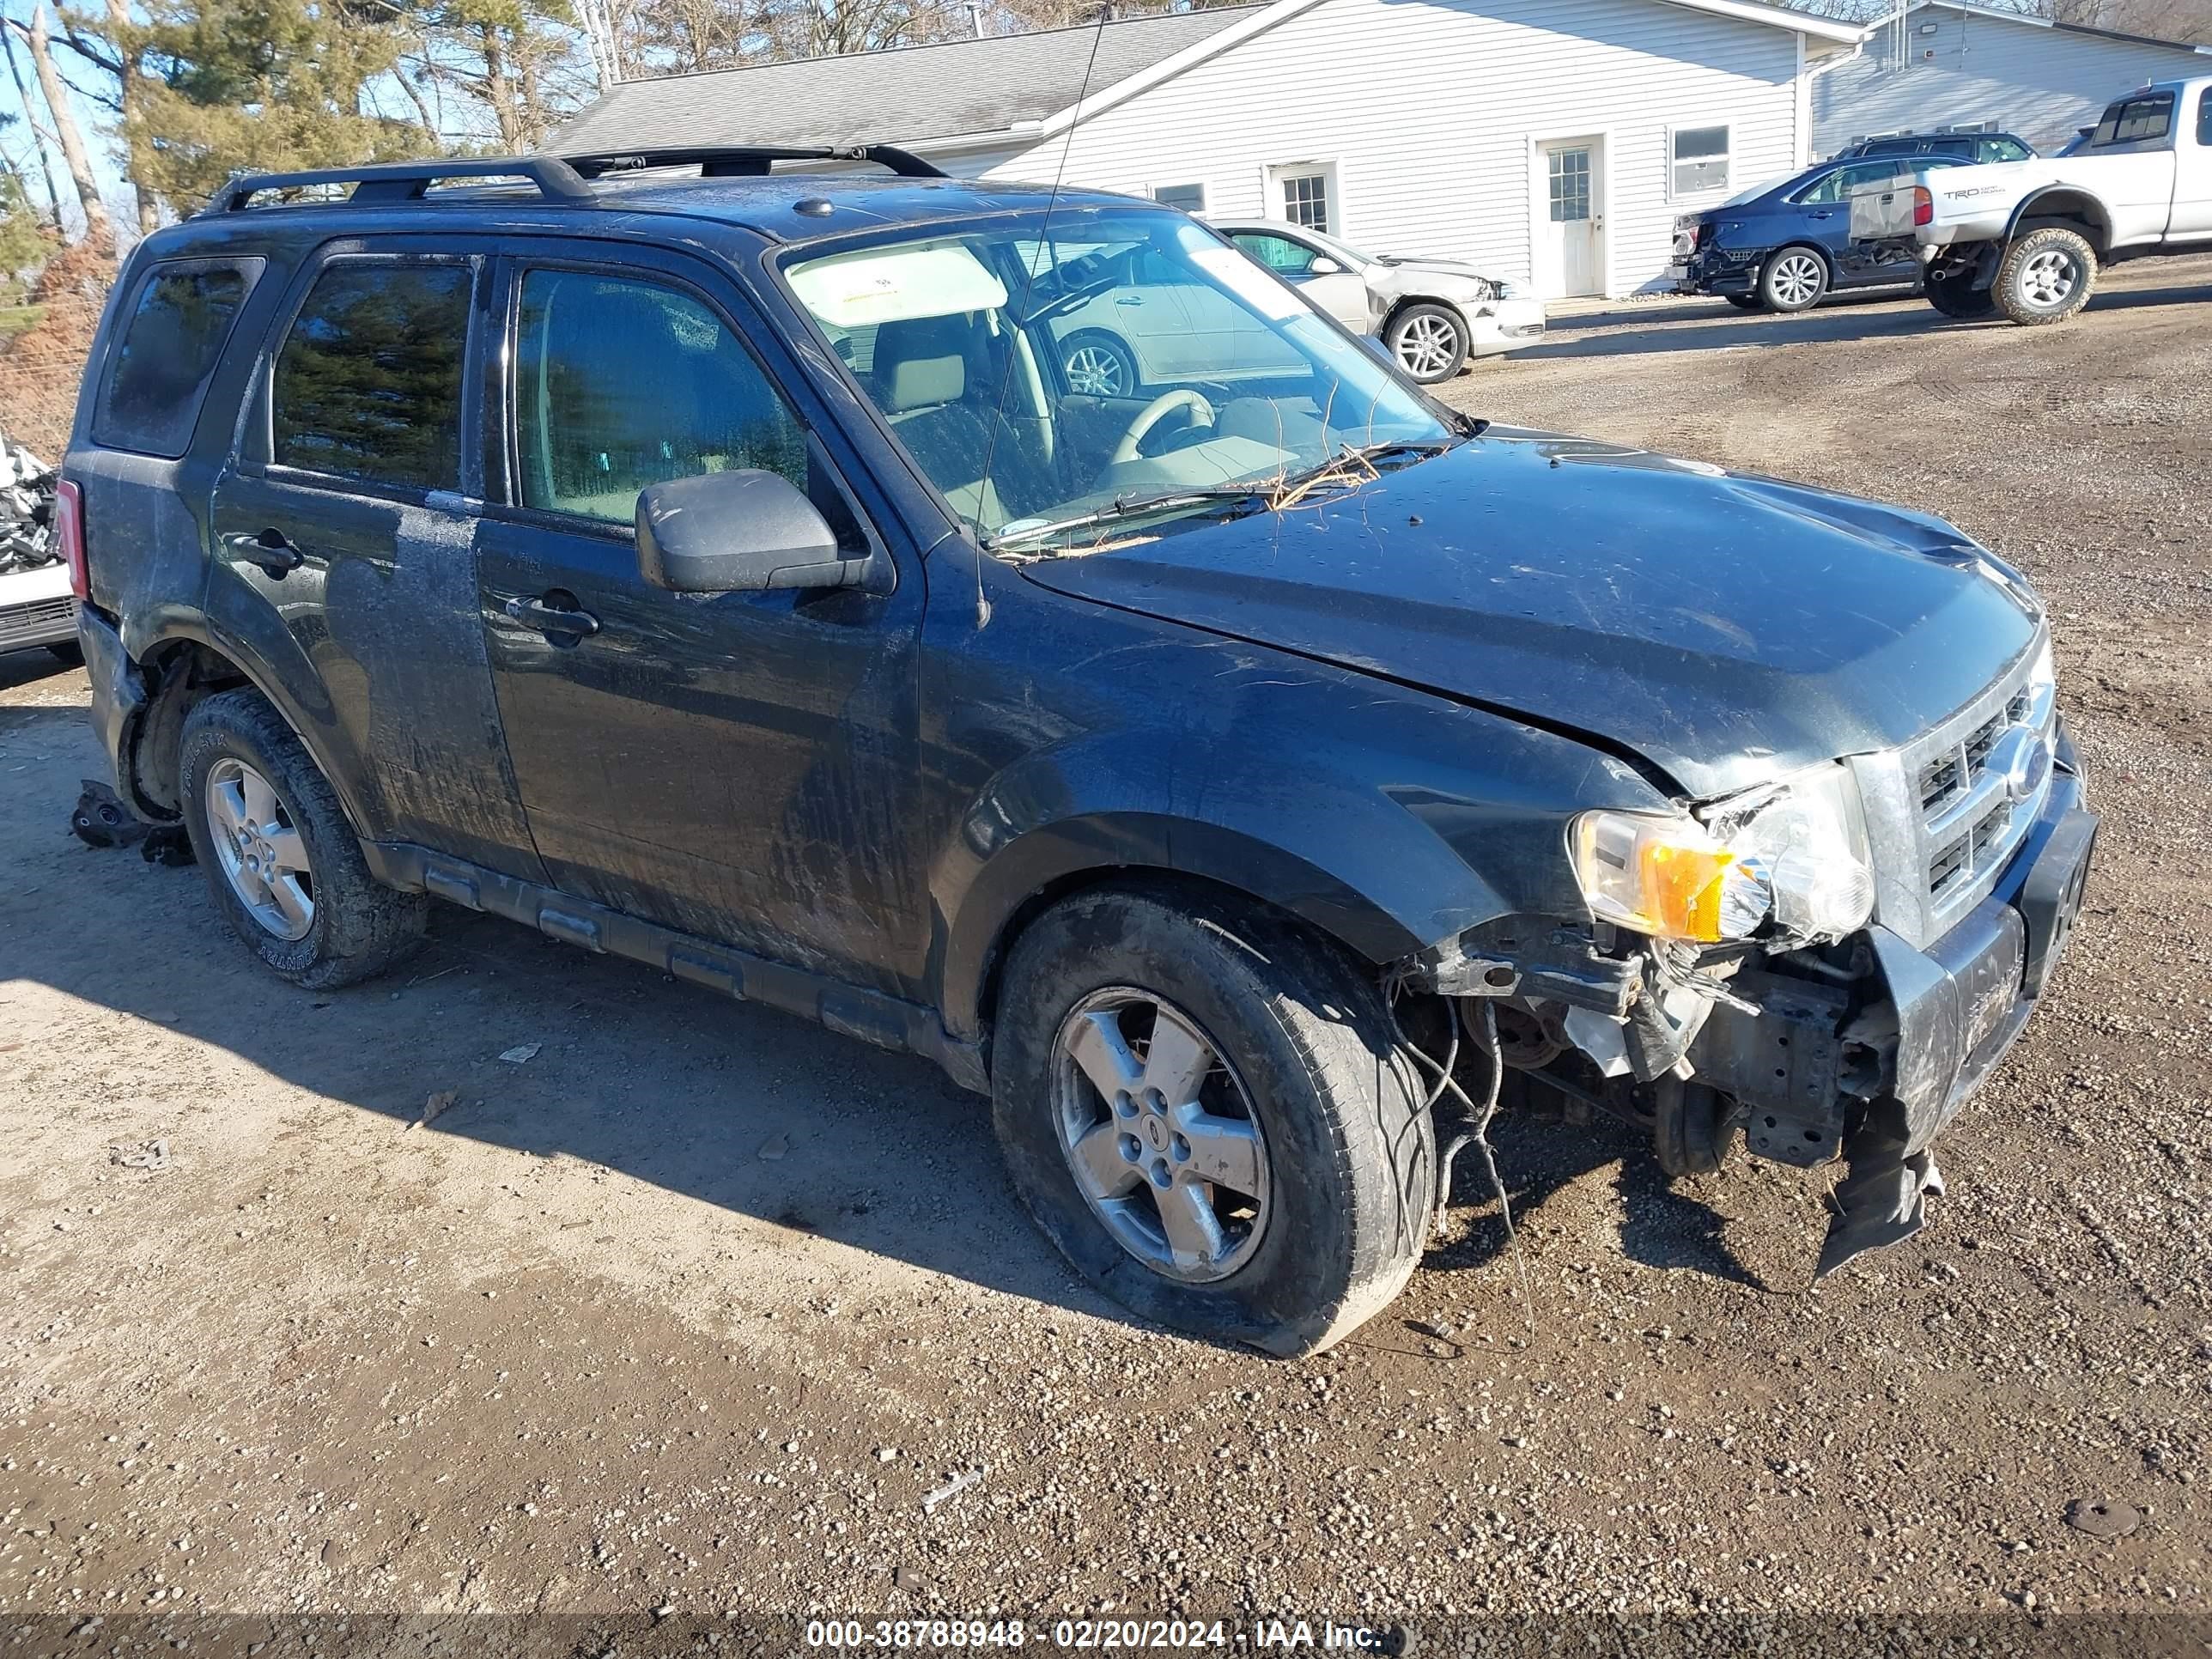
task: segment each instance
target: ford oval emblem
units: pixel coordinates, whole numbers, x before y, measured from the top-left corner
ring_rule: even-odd
[[[1988,751],[1985,764],[1991,775],[2000,782],[2008,800],[2017,802],[2027,799],[2042,786],[2050,763],[2049,750],[2038,732],[2025,726],[2014,726],[1998,736]]]

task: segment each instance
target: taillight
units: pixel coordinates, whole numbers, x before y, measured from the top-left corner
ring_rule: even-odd
[[[52,527],[60,555],[69,566],[72,592],[79,600],[90,600],[81,486],[72,480],[62,479],[57,483]]]
[[[1927,187],[1917,186],[1912,191],[1913,210],[1913,222],[1916,227],[1924,227],[1932,223],[1934,216],[1932,194]]]

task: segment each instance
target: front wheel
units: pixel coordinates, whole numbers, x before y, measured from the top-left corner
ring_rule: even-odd
[[[428,899],[385,888],[372,877],[335,793],[301,742],[270,704],[255,691],[241,690],[212,695],[194,706],[184,722],[179,750],[182,815],[197,862],[206,873],[212,897],[240,938],[273,974],[312,990],[336,988],[382,972],[420,947],[427,918]]]
[[[2094,289],[2098,272],[2097,256],[2092,245],[2078,233],[2061,227],[2048,226],[2030,232],[2012,242],[2002,253],[1990,289],[1996,306],[2011,322],[2028,325],[2047,325],[2069,319],[2084,307]]]
[[[1758,288],[1759,298],[1766,308],[1776,313],[1792,313],[1806,311],[1817,304],[1827,291],[1829,278],[1826,264],[1819,254],[1802,246],[1783,249],[1769,258],[1762,270]]]
[[[1407,307],[1394,317],[1386,328],[1384,340],[1394,358],[1415,382],[1425,385],[1437,384],[1457,375],[1466,362],[1468,343],[1466,325],[1455,312],[1444,306],[1424,303]]]
[[[1042,1231],[1089,1281],[1139,1316],[1179,1330],[1292,1358],[1328,1347],[1389,1303],[1419,1259],[1437,1188],[1433,1128],[1375,978],[1323,939],[1205,892],[1144,889],[1081,895],[1047,912],[1024,931],[1009,957],[998,1003],[992,1067],[994,1120],[1013,1185]]]

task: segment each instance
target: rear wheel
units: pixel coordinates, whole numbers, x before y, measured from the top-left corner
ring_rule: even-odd
[[[2061,227],[2046,226],[2019,237],[2003,251],[1991,289],[1996,306],[2013,323],[2028,325],[2048,325],[2072,317],[2085,306],[2094,289],[2098,272],[2097,256],[2092,245],[2077,232]]]
[[[1466,363],[1468,343],[1466,324],[1451,307],[1436,304],[1420,303],[1406,307],[1391,319],[1384,331],[1384,343],[1399,365],[1418,383],[1428,386],[1454,378]]]
[[[1063,369],[1072,392],[1104,398],[1123,398],[1136,396],[1140,384],[1136,360],[1126,343],[1109,333],[1094,331],[1073,335],[1062,346]]]
[[[1996,301],[1988,289],[1975,288],[1975,270],[1970,265],[1956,270],[1929,270],[1924,277],[1924,293],[1929,303],[1942,315],[1964,321],[1986,318],[1995,313]]]
[[[299,740],[270,703],[254,691],[240,690],[210,696],[195,706],[185,721],[179,757],[184,824],[216,903],[246,945],[276,975],[309,989],[333,988],[382,972],[419,948],[427,922],[428,897],[387,889],[373,878],[335,793]]]
[[[1024,931],[1007,961],[993,1040],[994,1114],[1012,1182],[1038,1224],[1085,1278],[1143,1318],[1211,1340],[1243,1342],[1285,1357],[1317,1352],[1342,1338],[1394,1298],[1418,1261],[1436,1190],[1434,1132],[1374,977],[1325,941],[1211,895],[1164,889],[1084,894],[1047,912]]]
[[[1768,310],[1790,314],[1809,309],[1825,295],[1830,283],[1826,264],[1819,254],[1806,247],[1788,247],[1771,255],[1762,270],[1759,283],[1759,298]]]

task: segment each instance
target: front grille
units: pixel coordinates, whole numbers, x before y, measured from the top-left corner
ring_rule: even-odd
[[[57,635],[75,629],[76,603],[75,598],[66,596],[0,610],[0,647],[10,641],[28,641],[40,642]]]
[[[1986,891],[2038,816],[2048,784],[2047,753],[2054,735],[2054,712],[2048,688],[2031,686],[2033,653],[2007,677],[1905,752],[1905,776],[1917,801],[1918,886],[1923,899],[1924,936],[1933,938]],[[1992,751],[2007,732],[2018,726],[2028,727],[2046,752],[2037,764],[2045,775],[2027,799],[2014,800],[2005,779],[1996,775],[1990,763]]]

